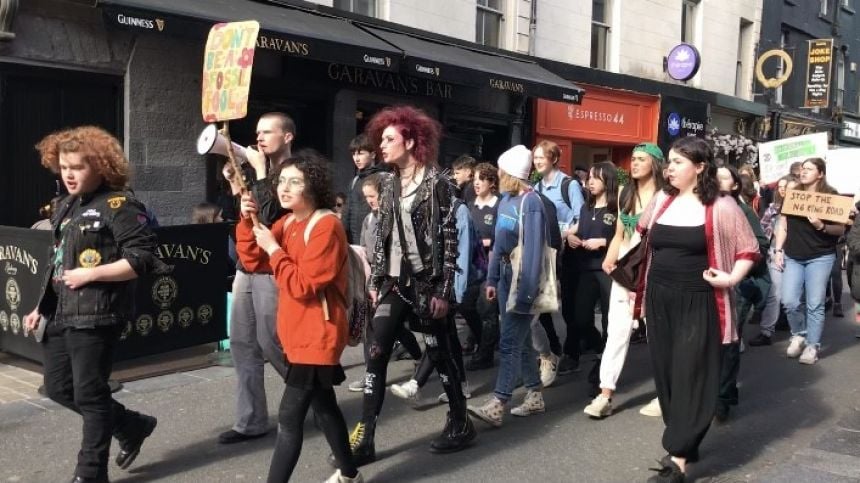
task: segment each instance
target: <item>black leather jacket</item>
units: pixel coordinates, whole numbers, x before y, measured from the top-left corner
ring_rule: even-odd
[[[55,246],[51,261],[51,274],[47,279],[39,305],[39,312],[65,327],[86,328],[122,324],[131,319],[134,311],[134,282],[95,282],[74,290],[67,288],[61,279],[62,271],[82,267],[95,267],[126,259],[138,276],[150,273],[167,273],[171,269],[155,255],[157,239],[148,226],[148,219],[144,205],[132,197],[131,193],[101,189],[81,197],[68,196],[60,202],[51,222],[54,234]]]
[[[446,300],[452,300],[454,275],[457,270],[458,243],[455,214],[452,210],[455,187],[444,173],[440,173],[437,169],[428,167],[424,179],[417,189],[412,214],[412,221],[424,270],[414,276],[428,282],[434,289],[433,296]],[[379,213],[376,243],[373,255],[372,272],[368,289],[378,291],[389,276],[389,256],[392,234],[395,227],[395,197],[400,197],[400,180],[393,173],[385,173],[379,200]]]

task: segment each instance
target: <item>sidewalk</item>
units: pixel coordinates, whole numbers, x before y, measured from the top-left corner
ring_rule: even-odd
[[[16,401],[21,401],[40,397],[37,391],[38,387],[42,384],[42,374],[0,362],[0,404]]]

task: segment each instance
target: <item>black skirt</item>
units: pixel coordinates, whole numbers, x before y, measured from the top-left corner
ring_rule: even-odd
[[[318,388],[329,388],[341,384],[346,378],[345,372],[340,364],[334,365],[289,364],[287,367],[286,384],[288,386],[300,389],[311,390]]]

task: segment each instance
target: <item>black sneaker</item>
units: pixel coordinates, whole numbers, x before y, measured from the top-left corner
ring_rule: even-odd
[[[767,346],[772,344],[771,337],[766,335],[760,332],[757,336],[749,340],[748,343],[749,345],[754,347],[761,346]]]
[[[463,449],[476,438],[477,433],[468,415],[466,416],[465,421],[456,421],[451,418],[449,413],[447,418],[446,425],[441,435],[433,439],[430,446],[430,451],[436,453],[449,453],[459,451]]]
[[[563,356],[559,364],[558,371],[558,375],[566,375],[574,372],[578,372],[581,370],[579,358],[575,359],[569,356]]]
[[[685,480],[685,475],[670,457],[664,457],[660,462],[662,468],[650,468],[658,473],[648,478],[647,483],[683,483]]]
[[[134,437],[120,444],[120,450],[115,459],[115,463],[122,469],[127,469],[133,462],[139,454],[143,443],[153,432],[157,424],[157,418],[146,415],[140,415],[139,426],[137,433]]]

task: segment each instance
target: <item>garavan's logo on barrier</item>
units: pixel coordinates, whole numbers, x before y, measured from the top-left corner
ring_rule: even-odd
[[[197,315],[198,319],[203,326],[209,323],[213,316],[213,307],[208,304],[204,304],[198,308]]]
[[[21,328],[21,322],[18,315],[14,313],[12,313],[9,318],[9,323],[12,333],[16,335],[20,332]]]
[[[8,332],[9,328],[9,319],[7,313],[4,311],[0,311],[0,327],[4,332]]]
[[[13,311],[17,310],[17,308],[21,301],[21,295],[19,286],[14,278],[9,278],[6,283],[5,288],[5,292],[6,300],[10,309]]]
[[[176,282],[171,276],[160,276],[153,284],[151,293],[153,302],[162,309],[168,309],[177,297],[178,293],[178,287]]]
[[[153,320],[151,316],[147,314],[142,314],[137,318],[135,326],[138,333],[142,336],[147,336],[152,329],[153,325]]]
[[[179,310],[178,315],[178,323],[180,327],[184,329],[188,328],[191,324],[193,320],[194,316],[194,311],[189,307],[184,307]]]
[[[174,316],[172,312],[166,310],[159,313],[158,317],[157,324],[159,328],[162,332],[167,332],[172,326],[174,322]]]

